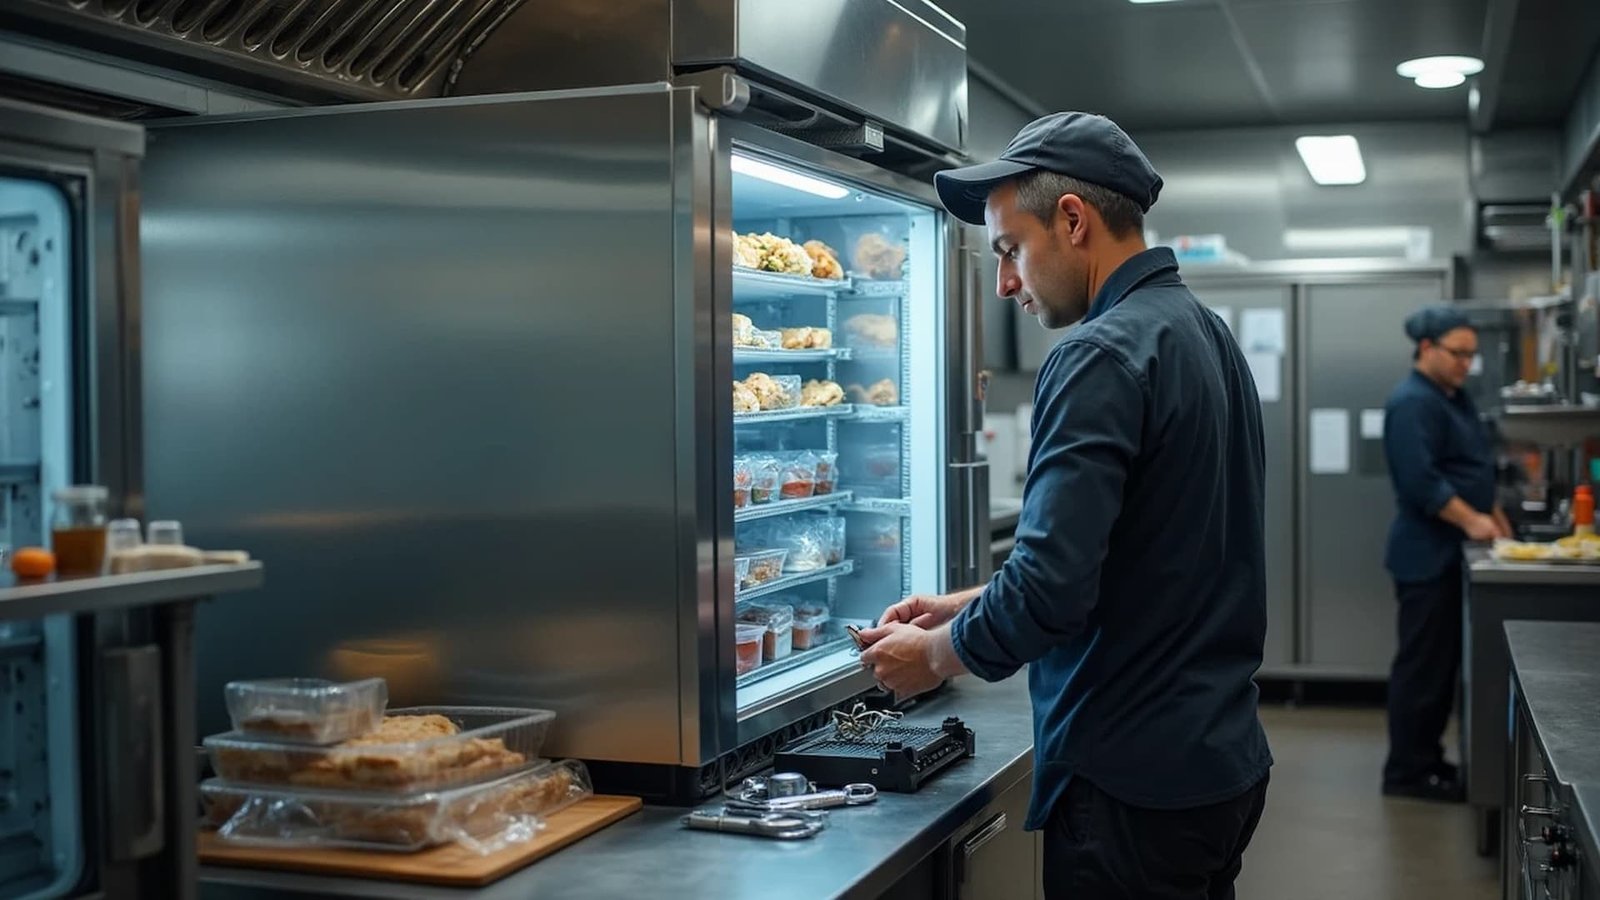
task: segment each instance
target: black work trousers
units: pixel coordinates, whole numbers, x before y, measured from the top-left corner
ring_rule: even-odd
[[[1383,775],[1385,784],[1406,784],[1420,782],[1439,770],[1444,761],[1442,740],[1457,693],[1462,650],[1462,573],[1454,566],[1444,575],[1428,582],[1395,584],[1398,601],[1398,647],[1388,683],[1388,714],[1389,752]]]
[[[1265,805],[1267,777],[1234,799],[1203,807],[1178,810],[1150,809],[1124,804],[1082,778],[1073,778],[1044,828],[1043,881],[1047,900],[1233,900],[1235,880],[1242,868],[1242,856],[1260,820]]]

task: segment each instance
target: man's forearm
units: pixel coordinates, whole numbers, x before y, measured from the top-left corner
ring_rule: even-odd
[[[964,608],[980,596],[986,587],[986,585],[979,585],[974,587],[947,595],[958,603],[958,608]]]
[[[1442,520],[1465,531],[1468,527],[1469,523],[1481,515],[1459,496],[1454,496],[1446,504],[1437,515]]]

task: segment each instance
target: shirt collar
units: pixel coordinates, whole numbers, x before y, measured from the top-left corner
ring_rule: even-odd
[[[1413,367],[1411,377],[1430,389],[1448,402],[1475,410],[1475,406],[1464,388],[1449,391]]]
[[[1090,321],[1109,311],[1140,285],[1158,275],[1170,274],[1175,282],[1178,265],[1173,251],[1166,247],[1153,247],[1145,250],[1125,260],[1103,284],[1093,300],[1083,321]]]

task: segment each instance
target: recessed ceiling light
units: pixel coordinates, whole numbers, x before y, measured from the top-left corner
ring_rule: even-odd
[[[1296,139],[1296,147],[1312,178],[1318,185],[1349,185],[1362,183],[1367,176],[1357,139],[1351,135],[1323,135],[1319,136],[1301,136]]]
[[[1425,71],[1415,77],[1414,82],[1419,87],[1431,89],[1440,89],[1456,87],[1466,82],[1466,76],[1458,71]]]
[[[1451,72],[1466,76],[1476,75],[1482,71],[1484,67],[1482,60],[1474,57],[1460,56],[1434,56],[1412,59],[1401,63],[1396,67],[1397,74],[1405,78],[1417,79],[1426,73],[1443,72]]]

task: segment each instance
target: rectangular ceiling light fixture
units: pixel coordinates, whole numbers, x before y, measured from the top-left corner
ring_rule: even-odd
[[[735,154],[730,161],[733,172],[757,178],[775,184],[802,191],[831,200],[841,199],[849,195],[849,190],[842,186],[748,157]]]
[[[1357,139],[1351,135],[1323,135],[1319,136],[1301,136],[1296,139],[1296,147],[1313,180],[1320,185],[1350,185],[1363,183],[1366,178],[1366,171]]]

